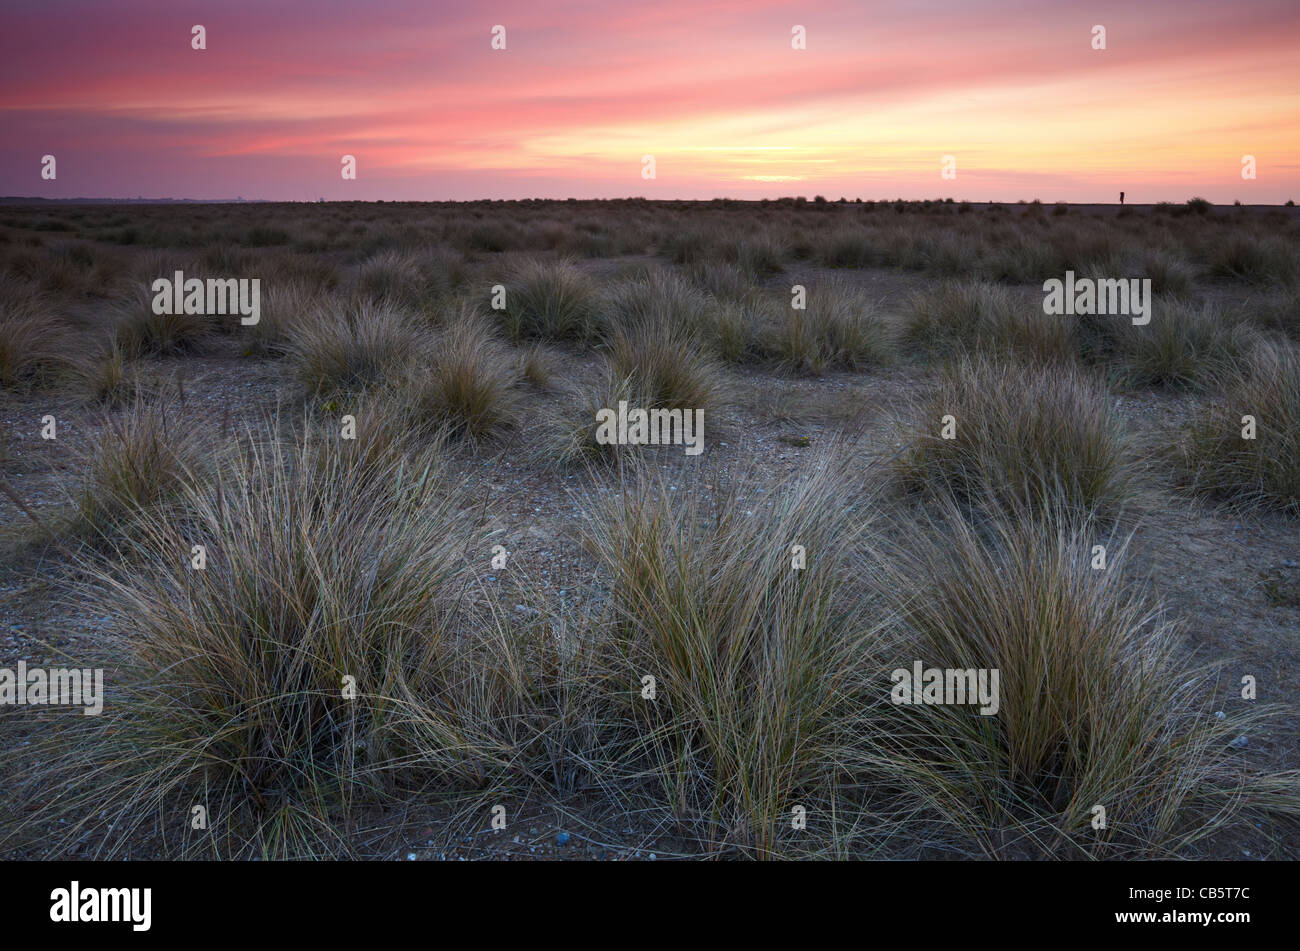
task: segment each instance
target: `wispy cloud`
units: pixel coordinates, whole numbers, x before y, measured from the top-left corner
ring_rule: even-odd
[[[196,2],[51,0],[38,8],[0,13],[0,194],[409,198],[778,195],[784,182],[837,196],[1110,199],[1122,187],[1137,201],[1186,198],[1189,189],[1216,200],[1280,201],[1299,192],[1300,94],[1292,74],[1300,51],[1300,9],[1290,0],[1228,5],[1191,1],[1055,3],[942,0],[878,7],[851,0],[797,5],[761,2],[545,3],[455,4],[386,0],[359,5],[333,0]],[[39,161],[46,152],[59,155],[59,179],[42,182]],[[358,180],[344,183],[337,172],[344,153],[358,156]],[[1240,179],[1241,155],[1257,156],[1259,179]],[[190,26],[207,28],[207,50],[190,49]],[[1107,50],[1091,49],[1092,25],[1107,27]],[[957,179],[940,179],[940,157],[955,156]],[[507,49],[492,50],[490,29],[506,26]],[[791,28],[806,28],[807,50],[791,49]],[[656,179],[640,177],[644,154],[656,156]]]

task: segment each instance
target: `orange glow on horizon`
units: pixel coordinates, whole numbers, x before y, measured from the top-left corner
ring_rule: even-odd
[[[406,199],[558,197],[753,198],[796,194],[877,198],[950,196],[975,200],[1114,201],[1120,188],[1134,201],[1181,200],[1199,193],[1214,201],[1281,202],[1300,193],[1300,95],[1294,75],[1300,49],[1300,8],[1288,1],[1215,7],[1199,2],[1053,4],[933,2],[920,9],[863,10],[853,2],[784,5],[704,0],[609,9],[597,4],[505,4],[488,14],[473,6],[396,0],[343,14],[324,4],[234,2],[217,10],[129,0],[108,10],[83,2],[55,3],[77,13],[65,19],[9,10],[0,42],[0,110],[7,131],[0,149],[0,194],[57,197],[125,196]],[[208,49],[190,50],[188,22],[208,20]],[[42,182],[38,162],[46,152],[59,156],[59,180]],[[347,183],[337,174],[341,154],[357,156],[359,178]],[[790,48],[791,17],[807,27],[807,50]],[[507,26],[507,49],[491,50],[488,31],[497,21]],[[1107,24],[1107,50],[1090,48],[1091,24]],[[1241,178],[1242,156],[1255,155],[1258,178]],[[656,178],[641,178],[642,155],[655,156]],[[956,160],[956,179],[939,175],[945,154]]]

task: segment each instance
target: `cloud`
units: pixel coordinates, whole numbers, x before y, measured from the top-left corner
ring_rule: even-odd
[[[954,189],[938,177],[938,155],[957,155],[960,186],[1054,187],[1076,201],[1120,180],[1148,190],[1197,181],[1209,197],[1278,200],[1299,189],[1294,163],[1300,104],[1290,72],[1300,45],[1300,10],[1291,2],[1252,3],[1250,14],[1202,1],[1078,4],[927,2],[876,8],[849,1],[800,5],[722,0],[641,4],[506,2],[492,6],[380,0],[361,7],[338,0],[226,3],[52,0],[40,10],[7,10],[0,45],[1,194],[101,195],[151,193],[292,197],[302,190],[332,197],[496,197],[491,172],[506,186],[546,181],[556,197],[650,193],[639,176],[641,154],[657,155],[660,197],[713,194],[725,185],[797,182],[858,195],[857,184],[883,174],[892,194],[931,195]],[[1236,163],[1248,151],[1269,171],[1243,193]],[[58,149],[59,181],[40,183],[38,156]],[[338,157],[357,154],[362,174],[345,188],[337,173]],[[207,27],[208,49],[191,50],[188,29],[196,21]],[[1090,48],[1091,24],[1107,25],[1108,50]],[[490,49],[490,29],[499,22],[507,28],[507,50]],[[790,49],[793,22],[807,28],[808,49]]]

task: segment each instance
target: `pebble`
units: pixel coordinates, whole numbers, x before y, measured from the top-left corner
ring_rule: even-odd
[[[1248,740],[1246,736],[1242,735],[1233,740],[1229,745],[1236,748],[1245,748],[1248,744]]]

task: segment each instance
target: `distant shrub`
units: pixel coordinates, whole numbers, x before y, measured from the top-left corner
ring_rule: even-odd
[[[262,247],[282,245],[288,244],[291,240],[291,235],[284,229],[266,226],[256,226],[246,231],[241,243],[248,247]]]

